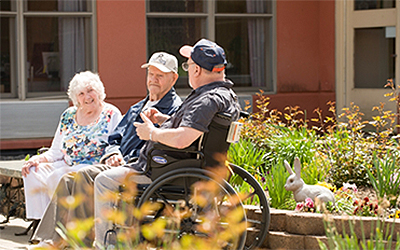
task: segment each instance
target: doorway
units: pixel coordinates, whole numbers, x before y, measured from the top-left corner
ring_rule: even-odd
[[[336,95],[337,110],[340,114],[343,108],[350,107],[351,103],[359,106],[365,120],[371,121],[373,116],[377,116],[378,112],[372,109],[385,103],[385,110],[390,110],[395,113],[397,112],[396,103],[385,97],[385,94],[391,92],[390,88],[384,88],[388,80],[392,79],[395,85],[400,83],[396,81],[396,75],[400,74],[399,60],[397,55],[400,50],[400,39],[396,39],[396,35],[400,34],[400,6],[396,6],[396,0],[352,0],[344,1],[338,0],[336,4]]]

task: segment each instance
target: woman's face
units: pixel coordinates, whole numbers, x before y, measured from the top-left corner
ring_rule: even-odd
[[[99,94],[89,85],[88,85],[80,91],[77,98],[79,105],[79,107],[83,109],[88,108],[94,108],[100,106]]]

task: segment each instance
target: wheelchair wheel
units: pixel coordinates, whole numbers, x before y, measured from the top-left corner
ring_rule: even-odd
[[[249,191],[244,191],[245,195],[241,196],[245,208],[250,208],[247,211],[247,218],[248,222],[247,229],[247,236],[245,245],[245,249],[254,249],[261,246],[267,236],[270,222],[270,213],[268,201],[265,192],[256,179],[248,172],[242,168],[233,164],[229,164],[229,165],[233,172],[229,182],[235,189],[237,193],[243,193],[243,186]],[[250,215],[250,211],[255,214]],[[240,187],[242,187],[240,191]]]
[[[172,239],[178,240],[182,243],[187,239],[193,241],[189,244],[196,244],[196,242],[203,244],[212,242],[212,248],[221,249],[243,249],[246,238],[246,229],[247,225],[245,211],[234,189],[224,180],[212,173],[203,169],[185,168],[169,172],[161,176],[150,185],[142,195],[138,205],[139,209],[143,206],[152,208],[145,211],[149,211],[140,222],[140,227],[144,238],[156,247],[161,246]],[[146,238],[144,228],[150,227],[162,220],[165,226],[163,234],[153,240]]]

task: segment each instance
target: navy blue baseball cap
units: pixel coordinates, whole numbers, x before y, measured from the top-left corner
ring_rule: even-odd
[[[219,72],[225,69],[225,67],[227,64],[225,53],[223,48],[211,41],[206,39],[202,39],[193,46],[185,45],[181,47],[179,51],[181,55],[187,58],[191,58],[196,64],[205,69],[209,71],[215,72]]]

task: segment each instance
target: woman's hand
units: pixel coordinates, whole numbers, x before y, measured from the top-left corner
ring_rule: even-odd
[[[32,157],[27,161],[24,164],[21,171],[22,174],[25,178],[30,172],[30,168],[33,166],[36,173],[38,171],[38,167],[41,162],[44,162],[45,157],[36,155]]]

